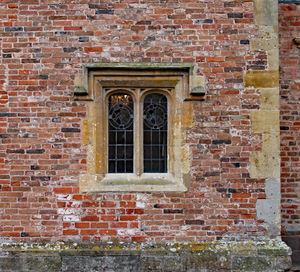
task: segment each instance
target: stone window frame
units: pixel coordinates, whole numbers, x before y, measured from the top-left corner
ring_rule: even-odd
[[[152,192],[165,192],[169,191],[180,192],[187,192],[190,176],[189,148],[185,143],[185,130],[191,127],[193,122],[191,100],[204,100],[204,81],[202,77],[194,77],[194,64],[149,65],[141,64],[89,64],[84,66],[83,77],[77,78],[74,95],[76,100],[87,101],[88,114],[86,119],[82,121],[82,143],[87,146],[87,172],[80,177],[80,192]],[[170,106],[169,118],[168,141],[168,154],[169,160],[167,173],[142,173],[138,171],[131,173],[108,173],[107,168],[107,108],[106,101],[109,94],[105,94],[105,90],[114,88],[127,89],[143,88],[153,92],[157,90],[167,95]],[[135,159],[136,169],[141,169],[142,152],[135,152]],[[141,148],[141,131],[136,131],[135,138]],[[135,119],[135,127],[142,127],[141,120]]]

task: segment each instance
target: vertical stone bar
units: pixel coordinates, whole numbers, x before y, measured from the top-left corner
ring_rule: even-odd
[[[257,218],[265,221],[267,231],[269,238],[275,238],[280,236],[280,169],[279,120],[279,80],[278,76],[279,72],[278,41],[278,2],[275,0],[254,0],[255,12],[255,22],[259,29],[259,35],[250,41],[251,50],[255,51],[262,50],[266,52],[268,62],[266,70],[260,71],[247,71],[245,77],[245,87],[260,89],[261,99],[260,109],[251,112],[251,126],[253,132],[262,133],[262,150],[257,152],[252,152],[251,157],[250,176],[253,178],[265,178],[266,199],[259,199],[256,204],[257,212]]]

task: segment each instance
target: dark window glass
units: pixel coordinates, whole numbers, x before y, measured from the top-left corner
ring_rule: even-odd
[[[143,107],[143,142],[144,164],[144,173],[163,173],[167,172],[167,148],[168,115],[168,105],[166,96],[162,94],[157,93],[153,93],[145,96]]]
[[[125,93],[118,93],[110,96],[109,95],[108,104],[108,171],[110,173],[133,173],[133,143],[134,111],[133,102],[131,96]]]

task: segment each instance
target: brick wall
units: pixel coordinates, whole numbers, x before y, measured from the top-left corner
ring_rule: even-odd
[[[280,64],[281,70],[280,77],[281,91],[280,89],[281,99],[281,167],[282,201],[282,230],[284,238],[295,251],[295,256],[300,253],[300,199],[300,155],[299,151],[300,141],[300,117],[299,119],[300,103],[300,50],[293,41],[293,38],[300,36],[300,4],[285,4],[281,3],[279,12],[280,34]],[[297,258],[299,260],[299,254]]]
[[[260,93],[257,88],[244,88],[244,74],[246,70],[267,70],[267,53],[263,50],[250,51],[250,39],[258,35],[258,29],[254,22],[254,5],[252,1],[199,1],[195,0],[153,1],[90,1],[66,1],[34,0],[11,1],[3,0],[0,5],[0,45],[2,58],[0,64],[0,206],[0,234],[3,240],[28,241],[47,241],[64,240],[97,241],[118,240],[122,241],[199,240],[211,240],[225,238],[233,240],[252,239],[266,235],[264,221],[256,219],[256,201],[265,198],[265,179],[250,178],[250,152],[261,150],[261,133],[251,132],[250,111],[259,109]],[[81,75],[82,64],[91,62],[194,62],[198,68],[198,74],[206,77],[207,100],[194,102],[194,126],[186,134],[186,143],[190,149],[191,178],[188,193],[118,193],[84,194],[79,192],[79,176],[86,172],[86,150],[81,143],[81,120],[86,117],[86,102],[74,102],[73,93],[75,76]],[[287,108],[287,115],[294,119],[286,121],[290,130],[292,122],[296,122],[296,116],[291,113],[294,109]],[[292,88],[288,77],[284,83]],[[291,161],[293,155],[285,155]],[[283,179],[284,184],[292,184]]]

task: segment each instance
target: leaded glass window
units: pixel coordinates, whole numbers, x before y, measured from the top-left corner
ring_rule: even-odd
[[[134,135],[133,131],[134,127],[134,109],[132,97],[126,93],[116,93],[109,96],[108,103],[108,173],[133,173],[134,147]]]
[[[186,130],[192,128],[193,114],[193,109],[191,101],[199,96],[190,95],[190,81],[194,66],[181,64],[169,65],[148,66],[133,64],[101,64],[98,69],[96,64],[85,66],[83,86],[75,89],[81,89],[76,96],[76,100],[88,100],[87,118],[81,122],[82,143],[87,149],[87,170],[80,178],[80,191],[85,192],[184,192],[188,189],[184,185],[189,183],[190,171],[190,162],[188,158],[189,146],[185,144]],[[88,95],[82,95],[86,88]],[[188,112],[189,118],[185,118]]]
[[[146,95],[143,105],[143,136],[144,172],[163,173],[167,172],[167,152],[168,122],[168,105],[166,96],[162,94],[158,93],[153,93]]]
[[[154,92],[143,95],[141,89],[135,89],[135,92],[128,93],[125,91],[112,92],[108,97],[108,173],[168,173],[168,100],[165,94]]]

